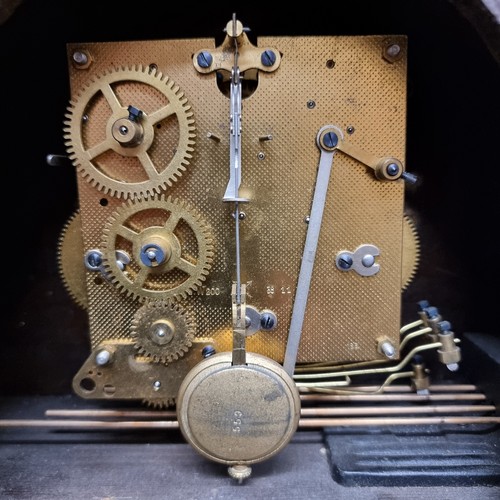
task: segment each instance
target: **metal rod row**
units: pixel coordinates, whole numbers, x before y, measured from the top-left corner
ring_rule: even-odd
[[[454,425],[477,424],[500,424],[500,416],[480,416],[458,417],[442,416],[444,417],[419,417],[387,418],[383,417],[373,418],[328,418],[300,419],[298,428],[346,427],[362,426],[429,425]],[[66,420],[6,419],[0,421],[0,428],[17,427],[53,427],[61,429],[75,428],[83,430],[87,429],[106,430],[172,429],[179,429],[178,421],[102,421],[80,420]]]
[[[301,416],[336,416],[359,415],[375,415],[382,416],[387,415],[420,414],[468,413],[480,412],[483,413],[495,411],[495,406],[491,405],[445,405],[441,406],[412,407],[412,406],[388,407],[362,407],[340,408],[301,408]],[[44,416],[51,417],[74,418],[74,417],[89,418],[120,418],[149,419],[171,418],[175,419],[177,414],[173,411],[147,411],[125,410],[47,410]]]
[[[433,401],[477,401],[486,400],[485,394],[472,393],[470,394],[430,394],[426,395],[412,394],[391,394],[369,395],[341,395],[329,394],[325,395],[309,394],[302,394],[300,397],[302,401],[306,401],[318,403],[335,401],[340,402],[354,401],[361,402],[380,402],[393,401],[397,402],[408,401],[414,402]]]

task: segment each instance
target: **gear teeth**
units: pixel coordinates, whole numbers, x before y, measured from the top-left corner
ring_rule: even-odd
[[[416,276],[420,260],[420,241],[415,223],[413,221],[406,213],[403,217],[403,244],[402,267],[402,291],[406,290]]]
[[[176,402],[175,398],[168,398],[164,399],[143,399],[141,403],[142,404],[152,409],[158,410],[162,410],[170,407],[174,407],[176,403]]]
[[[200,213],[184,201],[162,193],[159,197],[145,198],[141,200],[133,199],[128,200],[108,218],[103,231],[102,241],[104,252],[104,265],[112,278],[112,281],[119,290],[135,300],[146,303],[149,299],[156,300],[176,300],[190,296],[205,280],[212,266],[214,254],[214,241],[210,227],[204,220]],[[137,272],[137,266],[144,267],[137,259],[133,259],[131,270],[136,269],[127,277],[118,267],[114,259],[115,253],[117,249],[115,236],[121,225],[125,224],[130,217],[144,212],[143,222],[144,226],[141,231],[149,227],[147,220],[147,210],[156,210],[160,209],[171,214],[175,214],[187,224],[198,242],[197,254],[192,256],[196,263],[192,274],[188,274],[184,281],[178,277],[173,279],[178,280],[168,283],[168,279],[161,282],[166,285],[157,289],[149,289],[144,287],[144,282],[136,286],[134,282],[134,272]],[[164,273],[170,272],[175,267],[175,263],[171,262],[173,267],[169,267]]]
[[[130,333],[131,337],[135,342],[135,348],[150,361],[167,364],[177,360],[187,352],[192,345],[192,341],[194,338],[194,322],[192,313],[187,311],[179,305],[170,301],[150,301],[137,310],[132,320]],[[152,339],[150,329],[153,322],[163,320],[168,320],[173,326],[173,336],[169,343],[163,344],[159,344]]]
[[[187,99],[179,86],[160,71],[143,64],[134,64],[129,66],[111,67],[98,74],[91,77],[74,96],[70,101],[65,114],[64,128],[66,149],[75,155],[75,164],[78,168],[79,174],[96,189],[108,195],[125,200],[136,197],[153,196],[172,186],[182,175],[192,156],[188,154],[194,145],[192,132],[195,128],[192,111]],[[87,157],[87,150],[82,138],[82,118],[91,99],[100,92],[103,85],[110,85],[118,82],[132,82],[151,86],[166,96],[168,101],[175,104],[175,112],[179,129],[178,150],[162,173],[158,178],[152,178],[145,182],[128,181],[122,178],[110,178]],[[116,144],[112,143],[116,152]],[[144,152],[148,146],[144,145]]]
[[[81,219],[79,211],[77,209],[64,225],[58,240],[58,271],[66,291],[76,304],[83,309],[88,309],[88,301],[86,293],[86,285],[85,270],[83,265],[83,240],[77,238],[81,235]]]

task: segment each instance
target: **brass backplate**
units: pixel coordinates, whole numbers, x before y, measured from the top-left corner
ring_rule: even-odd
[[[250,200],[239,208],[246,214],[240,225],[242,278],[247,285],[247,304],[259,309],[270,309],[278,316],[278,326],[271,331],[261,331],[247,338],[247,349],[282,363],[284,354],[306,234],[320,154],[316,141],[318,130],[332,123],[345,131],[345,139],[376,156],[405,159],[406,112],[406,38],[402,36],[260,37],[256,46],[273,48],[282,55],[277,71],[257,73],[256,90],[242,101],[242,192]],[[372,170],[340,152],[335,154],[297,362],[380,360],[376,339],[382,335],[399,346],[404,188],[402,180],[394,182],[376,180]],[[192,110],[196,136],[187,168],[173,183],[157,193],[185,202],[199,213],[212,231],[214,257],[205,282],[179,303],[196,316],[196,339],[210,341],[219,352],[232,350],[231,286],[235,278],[235,257],[233,205],[222,201],[229,177],[229,99],[217,85],[217,73],[202,74],[193,66],[193,54],[216,45],[213,39],[192,39],[69,44],[67,48],[72,101],[78,102],[88,82],[117,68],[155,67],[179,86]],[[91,344],[94,348],[104,341],[129,339],[132,319],[142,303],[96,273],[86,271]],[[102,248],[104,228],[111,215],[127,201],[97,188],[90,178],[78,174],[78,191],[85,251]],[[353,251],[362,244],[374,245],[381,251],[377,259],[381,272],[369,277],[337,270],[334,257],[342,250]],[[178,139],[157,129],[154,140],[156,156],[174,154]],[[100,118],[99,103],[89,102],[96,112],[87,136],[99,141],[109,118],[104,111]],[[391,62],[382,56],[389,42],[400,46],[402,56]],[[91,63],[83,69],[74,64],[73,54],[76,50],[89,54]],[[117,179],[121,168],[130,170],[129,157],[122,157],[111,168]],[[155,108],[154,96],[143,95],[141,106]],[[129,89],[125,87],[119,97],[126,102]],[[138,106],[136,102],[123,103]]]

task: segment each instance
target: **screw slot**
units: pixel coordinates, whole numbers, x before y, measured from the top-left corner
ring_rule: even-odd
[[[205,69],[210,67],[211,66],[213,61],[213,57],[210,52],[206,51],[201,51],[197,56],[197,62],[200,67]]]
[[[261,55],[261,62],[264,66],[269,67],[273,66],[275,64],[276,60],[276,55],[274,51],[270,50],[265,50]]]
[[[353,264],[353,260],[352,257],[348,254],[344,253],[344,254],[339,255],[337,259],[337,265],[339,269],[344,270],[350,270]]]
[[[274,312],[269,310],[265,310],[261,312],[260,325],[262,329],[267,331],[271,330],[275,328],[277,324],[277,318]]]
[[[331,131],[326,133],[325,133],[322,138],[322,142],[324,147],[329,149],[334,148],[338,145],[338,137],[336,133]]]

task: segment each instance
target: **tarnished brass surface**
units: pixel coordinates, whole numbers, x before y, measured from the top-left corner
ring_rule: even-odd
[[[81,220],[79,212],[75,212],[69,219],[62,230],[59,240],[58,255],[58,260],[59,272],[66,289],[74,301],[81,307],[86,309],[88,305],[86,283],[86,276],[84,263],[83,240]]]
[[[420,260],[420,243],[418,233],[415,224],[409,216],[404,215],[403,232],[402,276],[402,288],[403,290],[407,289],[410,284],[413,280],[417,272]]]
[[[190,372],[181,385],[177,402],[177,415],[181,430],[185,438],[202,455],[217,462],[228,464],[251,464],[269,458],[279,452],[290,440],[298,425],[300,414],[300,399],[298,391],[293,381],[279,364],[263,356],[247,353],[247,365],[232,365],[231,353],[223,353],[212,356],[198,365]]]
[[[186,310],[178,304],[172,303],[154,302],[141,307],[134,316],[131,327],[131,336],[135,341],[135,346],[138,352],[151,360],[165,363],[172,362],[183,356],[191,346],[194,338],[195,326],[193,313]]]
[[[238,66],[242,73],[251,70],[257,70],[267,72],[272,72],[279,68],[281,61],[281,54],[275,48],[269,47],[255,47],[249,40],[240,21],[236,21],[235,26],[235,33],[233,33],[232,20],[226,25],[226,31],[228,35],[220,46],[215,48],[211,46],[207,48],[202,48],[193,55],[193,64],[198,72],[206,74],[222,70],[231,73],[233,62],[234,39],[236,37],[239,51]],[[197,60],[200,53],[209,54],[212,60],[208,67],[201,67]],[[275,57],[274,61],[268,60],[273,64],[265,65],[262,61],[263,53],[267,51],[271,51],[270,57]]]
[[[203,219],[200,214],[184,202],[161,196],[156,198],[130,201],[122,206],[109,217],[103,230],[103,250],[105,265],[115,286],[130,296],[141,299],[163,300],[177,298],[185,299],[205,281],[210,269],[213,257],[213,242],[211,229]],[[146,265],[143,252],[150,245],[160,246],[165,257],[161,263]],[[115,255],[118,250],[126,252],[130,257],[130,262],[123,270],[117,262]]]
[[[80,397],[90,399],[105,399],[134,400],[143,401],[151,406],[161,407],[174,403],[177,396],[179,386],[187,372],[203,359],[201,351],[208,343],[196,341],[185,355],[172,364],[154,363],[145,358],[137,356],[137,351],[132,341],[122,341],[120,342],[104,342],[95,349],[73,379],[73,389]],[[96,356],[101,350],[106,350],[112,354],[109,363],[102,366],[96,362]]]
[[[75,302],[83,308],[87,308],[87,302],[85,276],[85,268],[83,264],[83,241],[80,215],[77,211],[70,218],[64,227],[60,237],[58,253],[59,270],[64,284],[68,292]],[[415,276],[419,264],[420,254],[420,244],[417,230],[411,218],[405,215],[403,227],[402,283],[403,290],[409,286]]]
[[[73,103],[67,131],[70,151],[79,169],[78,186],[85,250],[102,247],[107,220],[122,206],[123,198],[158,193],[188,203],[212,229],[214,254],[207,280],[192,293],[180,298],[181,305],[195,312],[197,339],[211,339],[218,351],[232,350],[231,286],[234,279],[234,239],[231,206],[221,202],[229,176],[229,101],[216,85],[216,73],[201,74],[193,68],[193,55],[204,48],[214,49],[213,39],[192,39],[76,44],[68,45],[68,63]],[[260,37],[257,47],[271,47],[283,55],[278,70],[269,73],[259,72],[257,90],[242,102],[242,186],[239,194],[249,199],[240,225],[242,277],[247,286],[247,304],[259,310],[272,309],[279,319],[276,330],[261,331],[246,339],[247,349],[282,362],[300,265],[319,156],[315,141],[319,129],[328,124],[356,130],[345,139],[377,158],[405,158],[406,90],[406,38],[398,35],[390,38],[401,47],[401,58],[390,63],[382,54],[388,37],[364,36],[356,37]],[[298,362],[380,360],[376,340],[383,333],[397,347],[399,342],[401,288],[404,190],[403,181],[378,181],[371,169],[340,153],[334,161],[307,308]],[[97,280],[95,275],[87,271],[87,286],[92,347],[109,340],[129,340],[132,318],[142,303],[120,291],[113,281]],[[109,115],[120,115],[130,104],[146,112],[145,130],[152,119],[155,124],[150,147],[126,147],[112,143],[106,131],[113,125]],[[334,264],[335,255],[344,248],[357,248],[361,243],[378,246],[380,272],[370,278],[338,271]],[[147,177],[145,150],[153,165],[161,164],[168,170],[172,158],[185,158],[175,183],[169,174]],[[154,67],[181,88],[172,97],[166,92],[144,92],[159,74],[144,68]],[[70,65],[73,49],[87,50],[92,57],[92,65],[83,72]],[[103,82],[109,82],[120,102],[113,113],[103,97]],[[155,111],[162,115],[183,94],[178,113],[156,123]],[[96,151],[92,147],[113,144],[112,150],[89,160]],[[196,145],[191,132],[196,123]],[[143,203],[143,198],[133,198],[132,203]],[[209,139],[210,133],[221,141]],[[272,140],[258,140],[271,135]]]
[[[87,78],[91,77],[80,91],[73,95],[65,130],[69,155],[83,176],[94,186],[112,196],[130,197],[159,194],[161,189],[171,185],[187,166],[194,144],[194,122],[187,100],[176,84],[166,76],[137,64],[137,67],[107,68],[101,73],[93,74],[85,72]],[[142,112],[142,118],[136,123],[128,119],[129,115],[128,106],[132,104]],[[178,143],[168,152],[169,141],[176,139]],[[121,141],[119,127],[124,127],[125,132]],[[159,155],[157,148],[163,146],[163,150]]]

